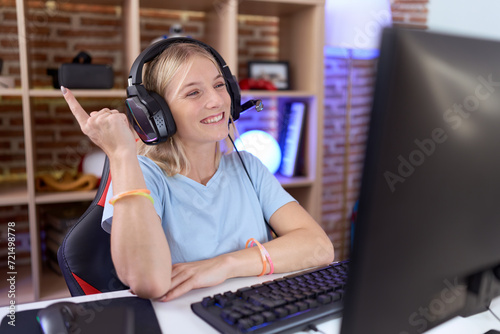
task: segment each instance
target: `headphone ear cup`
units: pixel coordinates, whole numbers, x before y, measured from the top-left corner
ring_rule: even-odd
[[[164,141],[175,134],[176,130],[176,125],[172,114],[169,107],[164,98],[155,92],[149,90],[150,97],[154,99],[158,104],[161,112],[157,112],[153,117],[153,119],[161,135],[161,141]]]
[[[231,111],[231,115],[234,121],[235,121],[239,118],[241,111],[241,94],[239,85],[235,76],[233,75],[232,74],[231,80],[229,80],[228,84],[230,88],[230,93],[232,104]]]
[[[232,73],[227,65],[223,66],[220,62],[221,61],[217,56],[216,58],[218,62],[221,67],[222,74],[226,82],[226,87],[231,99],[231,115],[234,121],[235,121],[239,118],[241,110],[241,99],[240,88],[237,81],[236,77]],[[212,51],[212,54],[214,54],[214,51]]]

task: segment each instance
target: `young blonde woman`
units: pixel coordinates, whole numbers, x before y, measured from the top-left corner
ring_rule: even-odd
[[[197,43],[188,42],[171,44],[145,66],[144,85],[148,91],[155,92],[165,99],[175,122],[176,132],[165,141],[156,145],[136,145],[137,134],[133,130],[126,115],[106,108],[88,113],[82,108],[69,89],[62,87],[64,97],[84,133],[105,152],[110,161],[112,188],[108,193],[108,199],[114,204],[106,203],[102,227],[111,234],[111,250],[113,262],[121,281],[140,297],[168,301],[194,289],[219,284],[232,277],[260,275],[293,271],[329,263],[334,259],[333,245],[319,225],[285,190],[261,162],[249,153],[240,152],[244,165],[236,152],[222,152],[223,143],[228,137],[232,103],[220,65],[208,49]],[[271,225],[278,237],[272,239],[265,221]]]

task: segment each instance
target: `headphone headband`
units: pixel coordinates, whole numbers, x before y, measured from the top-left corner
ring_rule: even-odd
[[[141,52],[132,65],[129,76],[129,86],[142,84],[142,71],[144,64],[151,61],[159,55],[166,49],[173,44],[180,43],[184,43],[195,44],[200,46],[212,54],[221,67],[221,71],[224,71],[224,68],[228,68],[225,62],[219,53],[214,49],[208,45],[200,41],[191,38],[183,37],[173,37],[167,39],[161,40],[151,45]]]

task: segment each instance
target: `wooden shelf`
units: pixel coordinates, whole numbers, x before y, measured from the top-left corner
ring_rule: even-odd
[[[126,98],[126,89],[95,90],[73,89],[71,90],[75,97],[85,97],[108,98]],[[33,97],[52,97],[63,98],[62,92],[57,89],[31,89],[28,94]]]
[[[122,0],[84,0],[86,1],[78,0],[56,0],[56,3],[59,4],[69,3],[76,4],[98,5],[111,6],[121,6],[123,2]]]
[[[35,203],[38,204],[66,203],[68,202],[91,201],[95,198],[96,190],[90,191],[75,191],[61,192],[39,193],[35,194]]]
[[[293,178],[283,176],[276,174],[275,176],[279,181],[284,188],[291,188],[306,187],[311,186],[313,185],[315,181],[313,178],[307,177],[291,177]]]
[[[0,89],[0,97],[3,96],[22,96],[23,92],[22,89],[15,88],[5,89],[7,88],[4,88]]]
[[[41,283],[42,289],[40,295],[40,300],[45,300],[56,299],[60,298],[71,297],[71,295],[65,283],[63,276],[57,274],[53,271],[48,268],[43,268],[41,279]]]
[[[285,97],[304,98],[310,98],[315,96],[314,92],[310,91],[287,90],[270,91],[266,90],[241,90],[241,97],[255,96],[262,97],[262,98],[267,97],[280,97],[287,98]]]
[[[203,11],[203,12],[212,10],[217,4],[216,0],[146,0],[141,0],[140,3],[141,8],[154,8],[174,10],[185,11]],[[56,2],[65,3],[80,3],[101,5],[116,6],[122,6],[125,1],[119,0],[56,0]]]
[[[18,181],[14,182],[0,182],[0,206],[4,206],[19,205],[28,204],[29,200],[27,186],[26,181]]]
[[[206,12],[214,10],[217,5],[217,1],[215,0],[160,0],[141,0],[141,7],[146,8],[167,8],[171,10],[188,11],[193,11]]]
[[[265,0],[240,0],[238,10],[239,14],[248,15],[275,16],[287,16],[293,13],[302,11],[306,8],[310,8],[311,6],[324,4],[324,0],[273,0],[269,1]]]

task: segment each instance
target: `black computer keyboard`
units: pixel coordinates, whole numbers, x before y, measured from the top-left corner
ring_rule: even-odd
[[[195,313],[221,333],[282,333],[298,331],[306,329],[309,324],[319,322],[327,317],[340,313],[343,307],[343,297],[348,269],[348,261],[331,264],[325,267],[304,271],[270,281],[248,287],[241,288],[234,292],[230,291],[205,298],[200,302],[194,303],[190,306]]]

